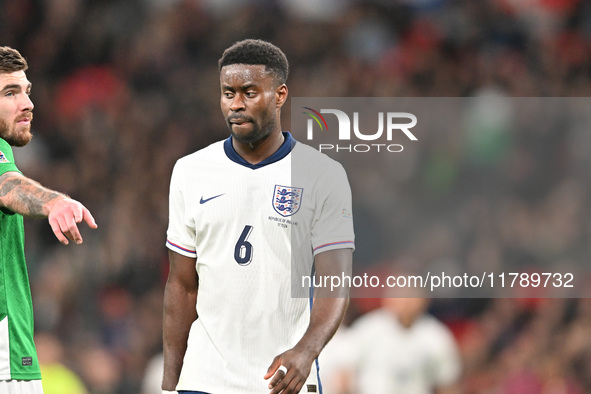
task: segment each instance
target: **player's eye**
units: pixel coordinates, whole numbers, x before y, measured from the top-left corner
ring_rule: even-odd
[[[5,94],[5,96],[9,97],[14,96],[14,91],[8,90],[10,91],[6,91]]]
[[[226,98],[232,98],[234,95],[234,93],[230,92],[226,91],[228,92],[225,92],[223,93]]]

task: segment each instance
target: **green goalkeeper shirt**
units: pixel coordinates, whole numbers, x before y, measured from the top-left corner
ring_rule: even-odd
[[[0,380],[36,380],[41,378],[33,337],[34,333],[32,301],[24,252],[24,234],[23,217],[4,208],[0,207]],[[0,138],[0,175],[10,171],[18,171],[14,161],[12,149],[6,141]]]

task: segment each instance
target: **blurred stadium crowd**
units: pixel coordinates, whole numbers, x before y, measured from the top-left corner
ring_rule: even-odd
[[[61,247],[44,221],[26,220],[26,249],[32,286],[41,362],[63,364],[79,375],[90,394],[140,393],[147,362],[161,350],[162,292],[167,273],[167,252],[164,245],[168,211],[168,183],[175,160],[229,134],[219,111],[217,58],[230,43],[248,37],[268,39],[283,49],[291,63],[289,85],[291,96],[388,96],[437,97],[473,96],[493,91],[506,96],[583,97],[591,94],[591,3],[575,0],[372,0],[6,0],[0,3],[0,35],[2,44],[16,47],[28,59],[35,106],[34,141],[16,152],[19,168],[27,175],[84,203],[97,219],[99,230],[86,233],[83,247]],[[527,132],[497,133],[483,137],[423,139],[410,166],[369,174],[348,168],[354,193],[357,241],[356,265],[368,269],[407,260],[472,260],[486,267],[507,259],[525,264],[542,259],[562,264],[587,264],[590,256],[591,133],[554,127]],[[574,393],[591,392],[591,302],[586,299],[435,299],[430,310],[453,331],[464,362],[460,386],[467,393]],[[372,191],[390,171],[399,191],[390,199]],[[350,322],[378,306],[379,300],[352,300]],[[395,210],[393,223],[379,221],[380,209]],[[286,107],[282,124],[288,129],[290,117]],[[410,223],[416,223],[415,234],[407,232]]]

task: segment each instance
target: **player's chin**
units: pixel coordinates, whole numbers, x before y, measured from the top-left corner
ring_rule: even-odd
[[[233,137],[240,142],[246,144],[255,142],[259,139],[256,131],[251,122],[247,124],[235,125],[232,126],[231,131]]]
[[[20,138],[27,143],[33,138],[33,136],[30,125],[27,125],[19,134]]]
[[[30,125],[26,127],[21,126],[16,128],[15,133],[11,136],[8,139],[11,145],[17,147],[21,147],[26,145],[30,142],[34,135],[31,133],[31,129]]]

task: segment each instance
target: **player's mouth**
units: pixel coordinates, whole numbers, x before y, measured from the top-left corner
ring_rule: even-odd
[[[236,126],[243,126],[253,122],[249,121],[251,120],[243,119],[233,119],[229,121],[231,125]]]
[[[30,125],[33,117],[32,114],[27,115],[23,116],[22,116],[16,119],[16,123],[22,125]]]
[[[228,116],[227,121],[232,125],[242,126],[248,123],[253,123],[253,120],[249,117],[248,117],[243,114],[237,114],[235,113]]]

